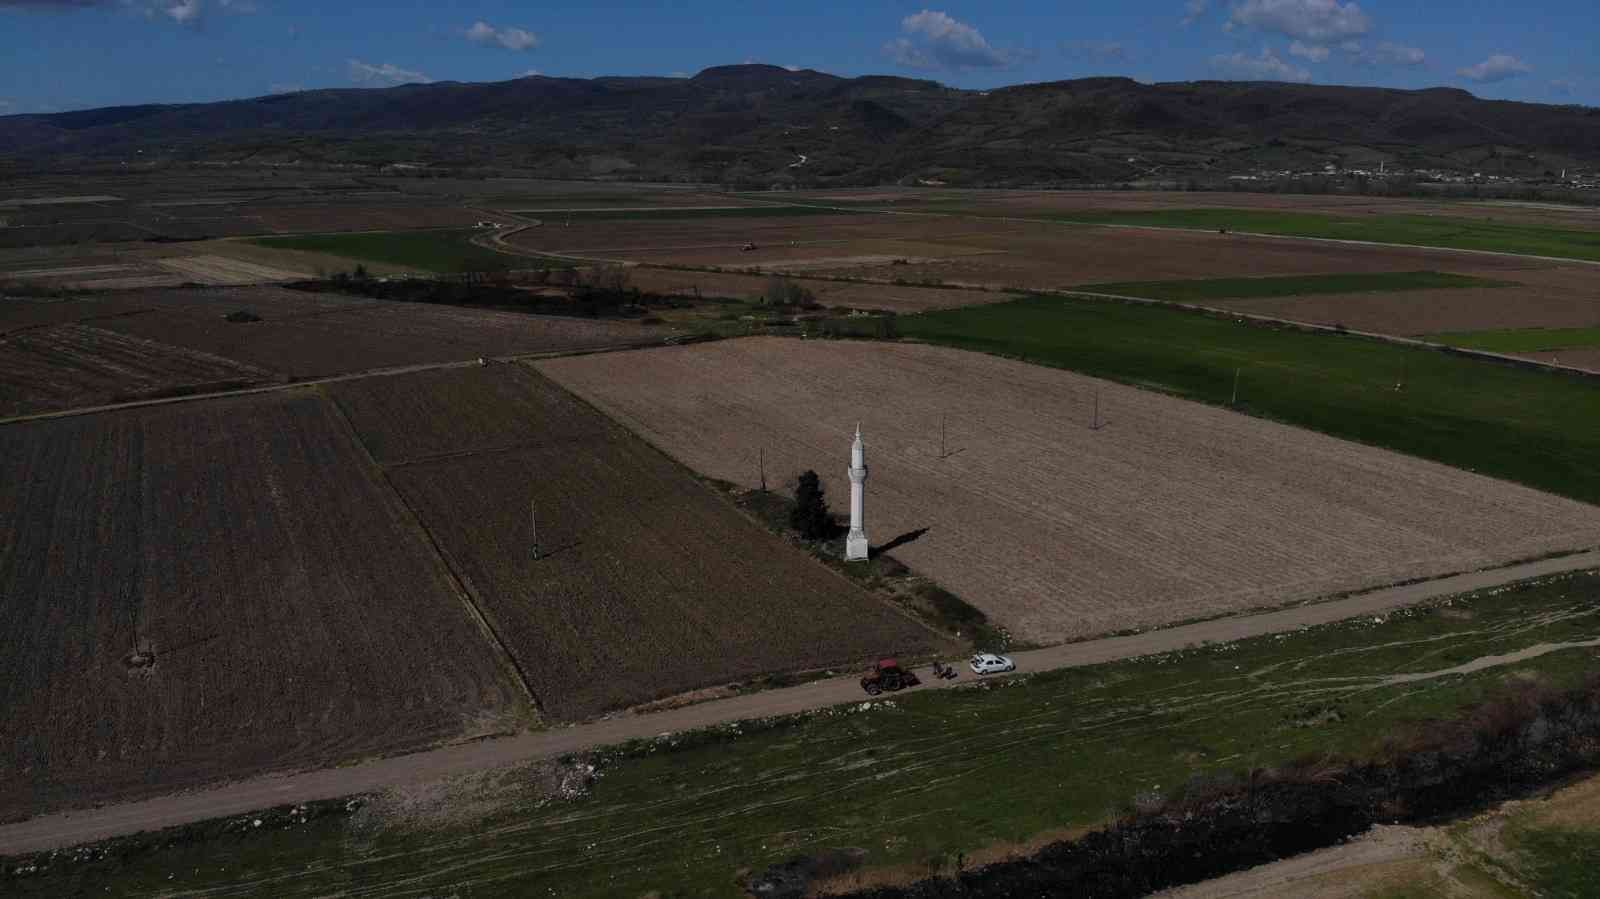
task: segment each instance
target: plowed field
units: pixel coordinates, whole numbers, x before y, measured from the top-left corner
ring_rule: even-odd
[[[0,427],[0,454],[8,474],[0,483],[0,619],[6,626],[0,657],[0,817],[187,786],[271,769],[315,766],[520,724],[523,702],[423,537],[375,473],[328,402],[313,394],[286,392],[243,399],[183,404]]]
[[[851,430],[860,420],[868,444],[868,527],[876,545],[906,535],[894,555],[951,588],[1025,638],[1052,641],[1286,603],[1600,543],[1600,509],[1447,467],[1063,371],[929,346],[808,342],[771,338],[539,362],[537,367],[705,475],[754,485],[758,450],[764,451],[769,478],[814,467],[839,506],[848,494],[844,473]],[[945,452],[940,447],[940,417],[949,420]],[[1098,395],[1102,428],[1092,428]]]
[[[938,638],[756,525],[670,460],[547,381],[517,366],[493,365],[336,384],[329,387],[369,447],[387,465],[387,476],[419,515],[525,672],[547,715],[567,720],[774,671],[862,665],[880,654],[923,652]],[[536,504],[541,558],[533,559],[530,503]]]
[[[69,324],[38,328],[0,339],[0,418],[29,413],[143,398],[176,388],[239,387],[274,380],[268,371],[228,359],[84,325]]]

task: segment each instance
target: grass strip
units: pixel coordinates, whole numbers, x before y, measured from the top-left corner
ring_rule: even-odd
[[[0,867],[0,890],[16,895],[168,893],[270,883],[274,896],[480,894],[591,896],[741,896],[740,879],[799,856],[845,846],[862,849],[869,867],[902,866],[915,877],[944,869],[959,856],[972,863],[1000,857],[1039,834],[1100,822],[1258,768],[1281,765],[1312,752],[1364,757],[1408,722],[1449,717],[1502,691],[1509,668],[1442,674],[1469,661],[1546,644],[1570,644],[1600,638],[1600,577],[1576,575],[1458,598],[1433,607],[1097,666],[1049,672],[937,694],[914,689],[893,699],[634,742],[593,755],[599,775],[585,796],[561,800],[536,789],[534,776],[503,775],[493,796],[478,791],[427,793],[428,806],[401,804],[401,814],[253,819],[110,842],[96,850],[7,860]],[[1515,675],[1556,687],[1578,684],[1593,668],[1596,650],[1568,648],[1518,660]],[[45,868],[21,877],[10,873],[40,862]]]
[[[1517,353],[1595,347],[1600,345],[1600,327],[1587,328],[1533,328],[1441,333],[1429,336],[1429,340],[1457,347],[1503,353]]]
[[[1207,300],[1273,298],[1328,294],[1386,292],[1459,288],[1489,288],[1517,286],[1511,282],[1429,271],[1341,274],[1278,277],[1232,278],[1090,284],[1075,289],[1080,291],[1180,302],[1203,302]]]
[[[1245,412],[1520,483],[1588,502],[1600,502],[1600,408],[1600,384],[1574,376],[1493,363],[1429,349],[1408,347],[1357,337],[1251,323],[1235,318],[1143,304],[1034,296],[1006,303],[898,317],[897,326],[902,336],[1055,366],[1219,405],[1230,404]]]

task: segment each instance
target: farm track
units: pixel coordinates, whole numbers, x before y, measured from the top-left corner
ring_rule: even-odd
[[[459,745],[338,768],[243,780],[226,786],[75,812],[52,814],[0,827],[0,854],[19,854],[69,846],[104,838],[250,812],[260,808],[342,797],[467,773],[740,720],[792,714],[858,701],[863,697],[854,676],[846,676],[643,715],[622,715],[586,724]],[[1086,641],[1014,654],[1023,673],[1085,666],[1304,628],[1364,616],[1379,616],[1401,608],[1472,591],[1500,587],[1514,582],[1600,567],[1600,550],[1376,590],[1345,598],[1252,615],[1219,619],[1131,635]],[[931,680],[918,690],[959,688],[973,683],[969,675],[954,682]]]

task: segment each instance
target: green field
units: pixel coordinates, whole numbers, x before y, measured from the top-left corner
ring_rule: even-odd
[[[1537,328],[1445,333],[1430,335],[1429,340],[1457,347],[1503,353],[1524,353],[1536,351],[1600,347],[1600,327],[1547,329]]]
[[[1093,225],[1132,225],[1216,231],[1220,229],[1283,236],[1325,238],[1590,260],[1600,260],[1600,231],[1561,229],[1458,216],[1398,215],[1368,215],[1357,218],[1291,211],[1207,208],[1137,211],[1088,209],[1072,210],[995,210],[952,203],[939,203],[918,209],[986,217],[999,216]]]
[[[535,208],[517,209],[517,214],[537,217],[544,216],[550,221],[567,220],[615,220],[648,219],[652,220],[710,218],[759,218],[849,214],[819,207],[763,205],[759,206],[720,206],[704,208],[664,206],[657,208],[589,209],[558,209],[542,210]]]
[[[1390,682],[1389,675],[1439,673],[1472,660],[1542,644],[1576,643],[1600,637],[1600,576],[1580,575],[1452,600],[1448,605],[1111,664],[1058,671],[936,694],[912,690],[885,702],[844,706],[795,719],[739,725],[633,744],[599,756],[599,776],[585,798],[553,799],[518,772],[458,786],[453,796],[429,795],[399,820],[340,816],[252,828],[249,817],[92,853],[43,877],[4,879],[17,860],[0,867],[0,893],[118,895],[224,888],[206,895],[246,895],[269,888],[272,895],[503,895],[736,897],[736,875],[829,847],[863,847],[869,866],[904,865],[917,872],[947,869],[954,858],[1074,825],[1094,825],[1122,813],[1138,795],[1177,798],[1189,783],[1235,779],[1241,772],[1313,753],[1364,754],[1409,721],[1449,715],[1503,688],[1505,668]],[[1595,651],[1568,647],[1516,662],[1518,677],[1572,685],[1594,666]]]
[[[1122,282],[1084,285],[1073,289],[1085,292],[1194,303],[1210,300],[1270,298],[1326,294],[1403,291],[1457,288],[1485,288],[1518,286],[1511,282],[1429,271],[1410,272],[1181,280],[1176,281]]]
[[[899,317],[898,328],[904,337],[1025,359],[1217,404],[1231,402],[1237,372],[1239,409],[1246,412],[1537,487],[1591,503],[1600,499],[1600,384],[1572,376],[1491,363],[1427,349],[1405,347],[1357,337],[1248,324],[1233,318],[1144,304],[1035,296],[1007,303]]]
[[[561,263],[538,257],[520,257],[499,253],[470,243],[469,238],[485,232],[472,229],[329,234],[260,238],[251,241],[265,247],[316,252],[345,257],[351,260],[392,264],[440,274],[549,267]]]

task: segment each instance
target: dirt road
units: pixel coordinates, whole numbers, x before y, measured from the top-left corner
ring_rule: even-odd
[[[208,789],[101,808],[51,814],[0,827],[0,855],[39,851],[280,805],[334,798],[574,752],[619,742],[746,719],[791,714],[865,699],[854,674],[799,686],[746,695],[645,715],[624,715],[580,725],[446,747],[344,767],[254,778]],[[1583,553],[1376,590],[1354,596],[1265,613],[1215,620],[1126,636],[1105,638],[1015,654],[1023,673],[1095,664],[1180,649],[1205,642],[1223,642],[1364,616],[1377,616],[1431,599],[1554,574],[1600,567],[1600,549]],[[975,681],[969,670],[953,683],[930,679],[920,690],[957,688]]]

